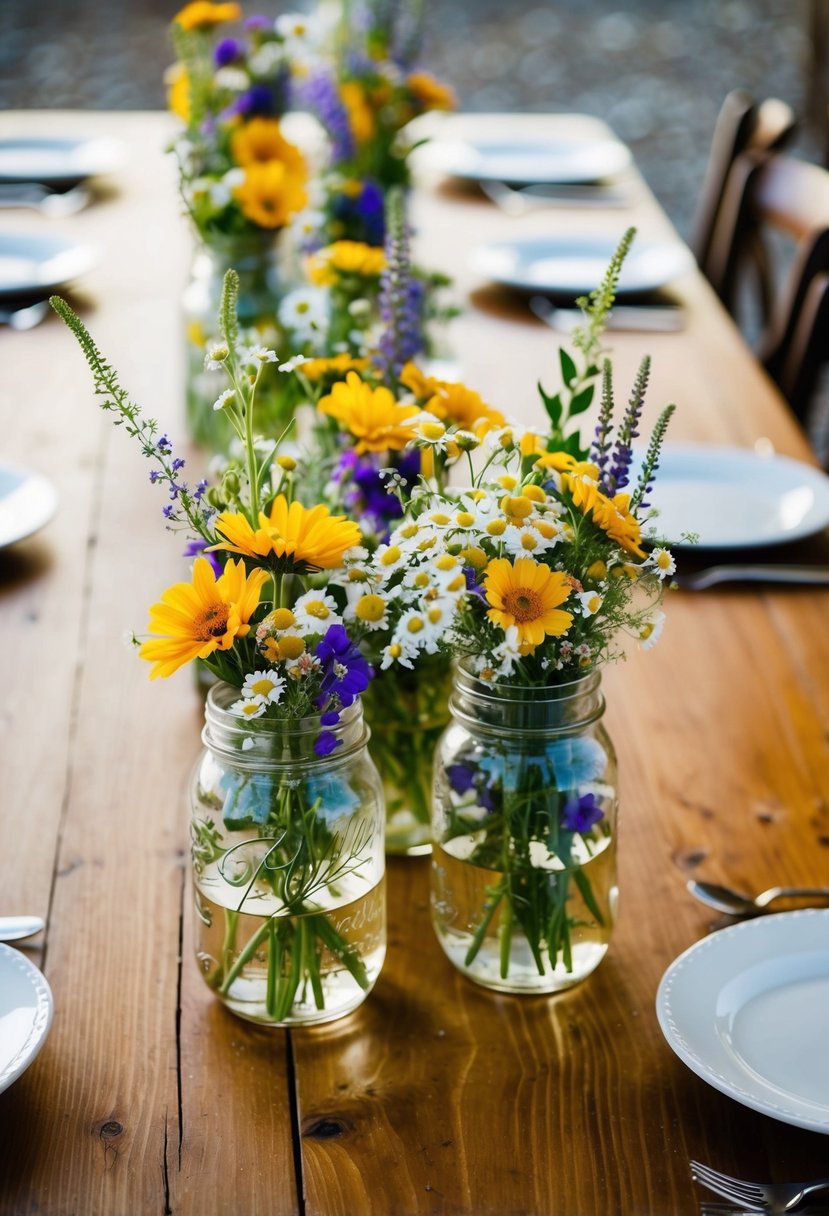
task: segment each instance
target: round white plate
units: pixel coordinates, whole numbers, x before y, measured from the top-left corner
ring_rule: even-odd
[[[18,1078],[35,1058],[43,1044],[50,1028],[53,1014],[53,1000],[50,988],[44,976],[22,953],[0,942],[0,1093]]]
[[[646,500],[660,512],[653,525],[660,536],[668,537],[674,546],[682,546],[682,533],[698,533],[698,545],[711,548],[750,547],[794,540],[809,536],[829,525],[829,477],[814,467],[780,455],[761,456],[748,449],[691,444],[666,446],[662,453],[653,489]]]
[[[0,549],[33,534],[46,524],[53,517],[57,504],[57,493],[52,483],[39,474],[0,464]]]
[[[48,185],[57,182],[68,185],[77,183],[91,176],[109,173],[121,168],[126,161],[126,147],[120,140],[108,138],[0,138],[0,182],[36,182]]]
[[[62,238],[46,234],[0,232],[0,298],[38,295],[42,297],[82,275],[95,265],[99,259],[99,252],[95,246],[70,242]]]
[[[565,139],[524,137],[517,139],[436,140],[428,146],[430,166],[457,177],[477,182],[500,181],[516,185],[571,184],[596,182],[617,175],[631,163],[631,151],[617,139]]]
[[[770,915],[721,930],[695,944],[671,964],[660,982],[655,1005],[659,1024],[670,1046],[688,1067],[713,1086],[743,1104],[779,1120],[814,1131],[829,1133],[829,1052],[826,1047],[829,1030],[829,909],[813,909]]]
[[[621,237],[621,233],[617,235],[535,236],[496,243],[473,250],[471,259],[473,269],[481,275],[517,289],[575,297],[586,295],[600,285]],[[637,240],[631,248],[623,264],[617,294],[651,291],[663,286],[692,268],[695,262],[688,247],[677,241],[657,243]]]

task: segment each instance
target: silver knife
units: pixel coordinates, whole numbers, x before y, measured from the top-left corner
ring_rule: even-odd
[[[762,582],[822,586],[829,586],[829,567],[812,565],[778,564],[770,563],[751,565],[729,564],[712,566],[698,571],[674,575],[674,580],[682,589],[701,590],[726,582]]]

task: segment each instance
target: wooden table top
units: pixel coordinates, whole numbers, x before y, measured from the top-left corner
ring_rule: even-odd
[[[86,367],[70,335],[54,316],[33,331],[1,333],[3,459],[44,471],[59,487],[60,511],[42,533],[0,553],[0,636],[3,640],[0,826],[0,914],[42,914],[49,928],[26,952],[44,970],[56,998],[53,1028],[37,1060],[0,1098],[0,1212],[85,1216],[158,1212],[338,1216],[468,1213],[472,1216],[692,1216],[701,1197],[688,1176],[691,1157],[747,1177],[801,1178],[826,1174],[827,1138],[756,1113],[711,1087],[678,1061],[659,1030],[653,1003],[661,974],[717,920],[684,891],[691,874],[754,891],[781,882],[812,886],[829,880],[829,591],[735,588],[668,596],[668,625],[658,647],[606,672],[607,724],[619,752],[621,775],[620,916],[607,958],[588,982],[554,999],[498,996],[467,982],[443,956],[428,922],[428,859],[394,859],[389,866],[389,954],[377,987],[357,1013],[327,1029],[268,1032],[235,1019],[211,996],[193,963],[185,782],[199,747],[201,704],[187,673],[152,687],[123,636],[145,626],[147,606],[183,572],[178,542],[163,531],[159,498],[133,445],[96,408]],[[178,308],[190,244],[164,145],[171,128],[161,114],[3,114],[0,135],[72,132],[118,135],[129,143],[130,161],[85,211],[60,222],[18,212],[3,215],[3,230],[60,232],[100,244],[103,257],[71,296],[132,395],[173,436],[184,433]],[[472,300],[447,337],[465,379],[502,410],[537,417],[536,379],[556,385],[558,338],[514,300],[477,280],[465,264],[468,248],[483,240],[524,231],[620,231],[633,218],[645,236],[670,233],[668,222],[633,169],[631,212],[555,208],[512,220],[471,192],[428,183],[417,194],[414,213],[421,261],[455,275],[458,297]],[[676,287],[689,313],[682,333],[610,335],[621,399],[644,351],[654,358],[647,417],[676,400],[672,438],[750,446],[762,438],[787,455],[810,459],[804,438],[701,277],[691,272]]]

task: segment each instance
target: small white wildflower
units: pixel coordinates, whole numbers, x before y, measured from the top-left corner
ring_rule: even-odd
[[[602,604],[602,598],[596,591],[585,591],[577,594],[577,598],[580,603],[582,615],[586,617],[593,616],[600,608]]]
[[[250,364],[258,362],[261,363],[273,363],[277,362],[277,355],[275,351],[262,345],[255,345],[242,352],[243,361]]]
[[[272,671],[265,670],[252,672],[246,676],[242,689],[243,697],[251,699],[261,699],[267,704],[277,704],[285,687],[285,679]]]
[[[308,357],[300,354],[294,356],[286,362],[279,365],[278,370],[281,372],[292,373],[303,364],[309,361]]]
[[[214,75],[214,83],[217,88],[240,93],[246,91],[250,86],[250,77],[245,71],[238,67],[232,66],[226,66],[218,69]]]
[[[652,566],[661,579],[671,576],[676,572],[676,563],[671,552],[664,548],[656,548],[651,554],[647,564]]]
[[[256,698],[244,699],[235,702],[230,708],[230,712],[247,719],[252,719],[260,717],[266,712],[268,702],[263,697],[254,697]]]
[[[216,400],[213,405],[213,411],[222,411],[235,396],[235,391],[230,388],[223,391]]]
[[[656,644],[660,637],[664,627],[665,615],[662,611],[655,611],[650,618],[643,626],[639,632],[638,637],[639,646],[643,650],[649,650]]]
[[[205,356],[204,363],[206,370],[221,370],[229,356],[229,349],[227,345],[224,341],[216,341],[208,344]]]

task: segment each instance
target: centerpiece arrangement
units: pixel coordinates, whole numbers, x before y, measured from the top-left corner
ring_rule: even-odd
[[[178,58],[168,74],[170,107],[182,125],[172,145],[178,164],[181,197],[198,242],[190,280],[183,297],[186,344],[187,417],[192,437],[212,450],[224,449],[230,437],[222,418],[210,410],[216,395],[214,379],[204,361],[205,344],[214,337],[224,271],[232,267],[239,276],[238,320],[253,340],[268,346],[281,345],[284,337],[278,314],[279,301],[294,277],[285,235],[293,218],[307,207],[309,171],[303,152],[285,136],[281,122],[290,103],[292,41],[288,32],[261,16],[243,20],[240,5],[195,0],[180,11],[172,22],[172,36]],[[275,427],[286,420],[288,408],[279,396],[277,380],[268,371],[260,384],[260,405]]]

